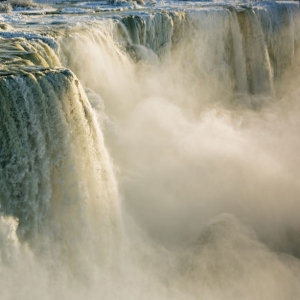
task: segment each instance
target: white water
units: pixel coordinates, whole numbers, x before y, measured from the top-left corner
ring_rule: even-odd
[[[3,215],[0,220],[0,299],[277,299],[299,299],[300,291],[299,194],[299,105],[298,101],[300,24],[298,4],[258,4],[252,9],[217,6],[203,7],[186,4],[186,11],[176,9],[139,13],[134,17],[118,15],[114,18],[79,18],[70,28],[58,27],[51,34],[59,45],[58,58],[49,46],[49,41],[29,38],[3,41],[10,58],[21,57],[17,64],[10,63],[3,67],[1,83],[1,140],[8,144],[1,147],[1,208]],[[39,57],[24,61],[26,42],[39,50],[39,44],[51,54],[38,50]],[[76,75],[65,69],[44,69],[61,65],[71,69]],[[13,54],[12,50],[17,48],[24,54]],[[104,146],[102,131],[110,157]]]

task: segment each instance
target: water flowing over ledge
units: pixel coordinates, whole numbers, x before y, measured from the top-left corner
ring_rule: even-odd
[[[107,299],[252,299],[299,300],[300,254],[299,234],[300,188],[299,133],[300,127],[299,83],[300,8],[298,3],[291,2],[215,3],[186,1],[154,3],[59,3],[35,12],[31,10],[0,14],[0,194],[0,298],[32,300]]]
[[[86,234],[92,234],[93,229],[97,228],[97,248],[102,248],[106,251],[114,251],[112,247],[116,247],[113,241],[113,237],[120,226],[117,190],[115,180],[110,166],[109,157],[103,144],[102,134],[98,127],[96,119],[83,90],[74,74],[66,69],[50,69],[35,71],[26,69],[26,74],[0,76],[1,89],[1,139],[2,143],[1,152],[1,205],[2,213],[16,217],[19,223],[18,232],[19,239],[28,241],[38,251],[59,251],[54,255],[64,255],[68,253],[69,259],[76,260],[71,254],[75,251],[93,251],[85,247]],[[93,246],[86,243],[87,247]]]

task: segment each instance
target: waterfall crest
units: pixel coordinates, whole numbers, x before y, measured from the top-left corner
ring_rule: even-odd
[[[268,97],[276,94],[276,86],[286,70],[292,66],[299,47],[299,7],[295,4],[278,4],[266,3],[251,6],[244,5],[237,7],[230,6],[189,8],[184,11],[145,12],[144,14],[119,16],[112,20],[106,19],[75,29],[67,37],[60,39],[61,55],[64,64],[73,70],[84,84],[98,93],[105,100],[107,109],[110,115],[121,115],[127,106],[135,105],[134,99],[153,95],[153,85],[158,96],[173,98],[176,94],[177,101],[186,107],[188,101],[193,110],[199,110],[199,94],[202,102],[213,103],[217,98],[223,103],[234,103],[254,108],[261,105],[250,95],[261,95],[261,103],[264,97]],[[191,94],[193,100],[186,100],[185,93]],[[76,55],[73,55],[71,49],[76,49]],[[93,74],[102,74],[100,79]],[[87,61],[83,66],[78,62]],[[117,106],[122,112],[117,112]],[[85,49],[82,45],[88,45]]]

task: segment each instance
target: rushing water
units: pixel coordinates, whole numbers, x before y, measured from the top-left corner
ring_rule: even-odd
[[[124,6],[84,3],[52,6],[58,11],[46,15],[2,14],[0,37],[0,300],[111,299],[250,299],[295,300],[300,298],[300,166],[299,153],[300,107],[299,103],[300,57],[300,8],[298,3],[250,3],[238,4],[183,2],[129,7],[123,12],[118,11]]]

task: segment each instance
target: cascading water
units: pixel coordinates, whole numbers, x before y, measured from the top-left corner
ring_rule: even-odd
[[[128,4],[110,5],[95,3],[59,4],[55,13],[49,11],[46,16],[30,15],[0,16],[2,21],[12,25],[1,25],[0,40],[0,299],[156,299],[300,299],[300,276],[299,209],[300,181],[298,152],[300,141],[298,137],[300,108],[298,99],[300,23],[300,6],[296,3],[246,3],[242,4],[175,2],[132,7]],[[122,6],[129,11],[120,12]]]
[[[98,127],[96,117],[78,80],[68,69],[47,69],[48,65],[55,64],[57,58],[49,63],[42,58],[48,52],[39,51],[40,56],[20,50],[14,56],[30,58],[25,60],[25,65],[9,66],[1,77],[1,171],[0,188],[1,210],[4,215],[12,216],[18,220],[18,228],[17,232],[19,241],[26,241],[38,255],[49,257],[62,263],[66,263],[68,268],[74,269],[79,272],[89,264],[99,261],[105,267],[117,251],[119,236],[121,229],[117,187],[108,155],[104,146],[102,134]],[[24,40],[14,41],[14,47],[24,49]],[[44,49],[43,41],[35,41],[36,49]],[[32,68],[31,63],[37,61],[45,65]]]

